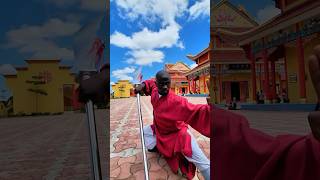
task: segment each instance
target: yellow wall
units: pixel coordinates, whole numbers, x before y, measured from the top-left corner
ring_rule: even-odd
[[[133,87],[133,85],[127,80],[119,80],[116,84],[112,85],[112,89],[114,92],[114,98],[123,98],[130,97],[130,89],[134,88]]]
[[[313,49],[316,45],[320,44],[320,38],[318,37],[306,43],[305,44],[304,51],[306,75],[307,76],[306,85],[306,90],[307,102],[312,103],[316,103],[317,101],[317,96],[312,84],[311,78],[309,73],[308,62],[308,58],[311,54],[313,50]]]
[[[200,93],[203,94],[209,94],[209,91],[207,85],[204,85],[204,81],[205,83],[208,79],[209,81],[209,76],[203,76],[199,78],[200,80],[200,82],[198,81],[197,87],[199,87],[199,82],[200,84]]]
[[[71,75],[69,69],[59,69],[59,63],[43,63],[33,63],[29,64],[28,70],[17,70],[17,78],[6,78],[6,82],[9,88],[13,94],[13,104],[14,114],[21,113],[30,114],[36,112],[51,112],[49,113],[64,112],[63,89],[63,84],[75,84],[73,75]],[[28,80],[33,80],[32,76],[38,75],[41,71],[47,71],[52,74],[52,81],[46,84],[42,85],[34,85],[25,82]],[[40,90],[41,89],[45,90],[49,94],[46,96],[42,95],[31,92],[26,89],[31,88],[36,89],[34,88],[38,86]]]
[[[296,47],[286,47],[286,57],[287,61],[288,79],[288,93],[289,99],[291,103],[296,103],[300,102],[299,93],[299,86],[298,77],[299,73],[298,69],[297,52]],[[294,75],[293,74],[297,75],[297,82],[290,82],[289,79],[290,75]]]
[[[297,74],[297,81],[296,83],[288,82],[288,92],[289,98],[291,103],[300,103],[299,87],[298,74],[299,76],[298,63],[298,59],[297,48],[295,47],[286,47],[286,53],[288,69],[288,75],[293,74]],[[313,47],[318,44],[320,43],[320,42],[319,38],[315,38],[310,41],[306,43],[304,43],[304,53],[305,63],[306,83],[306,98],[307,96],[306,102],[309,103],[315,103],[316,101],[316,94],[314,89],[312,85],[312,83],[309,72],[308,65],[308,58],[312,52]]]

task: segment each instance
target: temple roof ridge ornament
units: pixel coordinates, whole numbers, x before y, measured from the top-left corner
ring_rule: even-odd
[[[199,53],[195,55],[192,55],[190,54],[187,55],[185,56],[191,60],[195,61],[197,59],[202,55],[208,52],[209,48],[210,47],[208,47],[204,49]]]
[[[237,18],[241,17],[245,20],[252,26],[257,26],[259,25],[253,17],[246,11],[244,7],[240,5],[241,6],[237,7],[230,2],[226,0],[223,0],[214,5],[211,11],[214,12],[219,12],[219,14],[215,14],[214,17],[215,15],[214,19],[217,21],[224,22],[232,22]],[[219,22],[217,23],[215,22],[211,24],[212,28],[219,27],[220,27]],[[223,5],[227,6],[232,11],[227,11],[229,10],[225,8],[221,10],[221,8]],[[234,15],[232,16],[231,14],[233,13]],[[237,16],[238,14],[239,16],[239,17]]]

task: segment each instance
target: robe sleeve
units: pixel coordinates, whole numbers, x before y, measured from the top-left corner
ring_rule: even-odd
[[[284,135],[273,137],[254,129],[250,128],[246,118],[240,115],[221,109],[213,107],[213,124],[212,131],[213,137],[210,142],[212,148],[213,176],[215,180],[254,180],[301,180],[308,179],[313,180],[320,179],[320,144],[310,135],[303,136],[293,135]]]
[[[210,126],[212,118],[211,108],[210,105],[204,104],[193,104],[188,102],[185,98],[181,98],[181,110],[182,110],[181,114],[185,117],[186,117],[186,121],[185,122],[191,126],[193,128],[199,132],[203,135],[210,138]]]
[[[145,91],[144,91],[146,95],[151,95],[153,90],[156,88],[157,88],[154,80],[147,80],[143,82],[145,85]]]

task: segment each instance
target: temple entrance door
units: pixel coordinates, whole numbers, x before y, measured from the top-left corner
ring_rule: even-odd
[[[231,82],[231,99],[232,101],[233,97],[236,97],[236,100],[239,101],[240,99],[240,83],[238,82]]]
[[[65,84],[63,85],[63,89],[64,105],[64,111],[72,111],[73,109],[73,99],[72,101],[73,95],[73,85],[71,84]]]
[[[185,93],[186,89],[184,88],[182,88],[182,94],[186,94],[186,91]]]

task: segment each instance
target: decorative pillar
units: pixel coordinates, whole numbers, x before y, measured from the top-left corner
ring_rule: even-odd
[[[194,78],[193,83],[193,94],[195,94],[196,90],[196,80]]]
[[[213,83],[214,91],[214,102],[217,103],[218,103],[217,98],[217,91],[216,93],[217,89],[216,80],[217,78],[215,77],[217,76],[213,77],[214,85]]]
[[[297,39],[296,43],[297,43],[298,62],[298,67],[299,73],[298,77],[299,85],[299,91],[300,99],[301,103],[305,103],[306,101],[306,93],[305,76],[305,68],[304,53],[303,42],[301,37],[300,35]],[[297,31],[299,31],[299,26],[297,23],[296,26]]]
[[[263,89],[262,84],[262,64],[259,64],[259,71],[260,69],[259,76],[259,84],[260,86],[259,85],[261,91]]]
[[[225,89],[226,93],[225,91],[226,97],[226,102],[227,104],[231,102],[231,82],[225,82]]]
[[[205,95],[206,91],[206,79],[204,74],[203,77],[203,85],[204,91],[203,91]]]
[[[276,102],[276,80],[275,67],[275,63],[273,59],[271,62],[271,75],[272,81],[271,79],[272,83],[272,87],[271,94],[273,96],[271,96],[274,102]]]
[[[266,49],[264,49],[262,53],[262,57],[264,62],[264,89],[263,91],[265,95],[266,101],[264,102],[269,103],[270,103],[270,96],[269,79],[269,67],[268,60],[268,56],[267,52],[268,53]]]
[[[284,71],[285,75],[285,88],[287,95],[289,95],[288,92],[289,94],[288,83],[288,74],[287,65],[286,50],[284,45],[283,47],[284,59],[285,73]],[[282,88],[281,91],[282,93]]]
[[[278,75],[279,83],[279,92],[278,90],[279,95],[281,95],[282,89],[283,88],[282,85],[282,78],[281,71]]]
[[[222,64],[220,64],[219,67],[218,74],[219,88],[219,101],[221,104],[222,100],[222,83],[221,79],[222,71]]]
[[[188,80],[188,92],[190,95],[190,87],[191,81]]]
[[[254,54],[253,55],[251,44],[249,47],[248,54],[249,52],[249,57],[251,64],[251,69],[252,85],[252,97],[253,101],[256,101],[256,92],[257,94],[256,85],[256,70],[255,66],[256,66]]]

